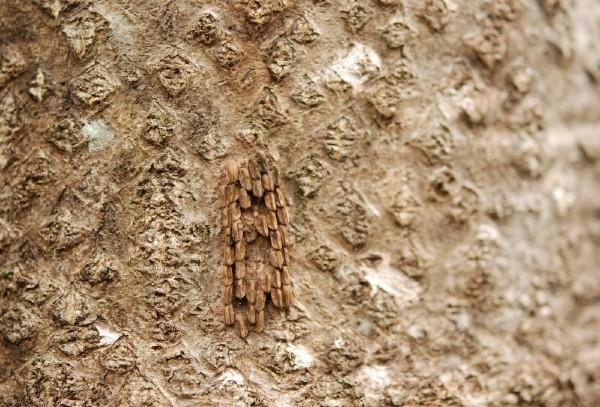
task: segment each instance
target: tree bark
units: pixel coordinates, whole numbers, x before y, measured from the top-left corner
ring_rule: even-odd
[[[449,0],[195,0],[1,0],[0,17],[0,406],[598,406],[600,401],[600,9],[597,0],[509,0],[487,1]],[[263,256],[284,274],[273,274],[271,294],[266,296],[263,333],[249,312],[249,294],[229,290],[243,268],[237,265],[222,277],[227,243],[233,256]],[[254,228],[250,210],[226,211],[225,184],[238,182],[236,167],[225,177],[225,160],[243,165],[255,156],[269,161],[271,178],[249,185],[247,203],[274,217]],[[235,314],[225,314],[222,295],[230,295]],[[224,322],[254,321],[240,330]],[[289,216],[276,212],[286,200]],[[293,303],[285,289],[288,271]],[[249,242],[264,235],[263,246]],[[243,238],[247,249],[234,246]]]

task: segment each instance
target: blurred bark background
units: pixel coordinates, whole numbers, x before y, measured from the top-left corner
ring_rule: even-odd
[[[600,398],[600,6],[597,0],[188,0],[0,0],[0,406],[599,406]],[[258,150],[270,155],[280,170],[282,185],[290,198],[292,275],[295,303],[287,314],[268,306],[266,332],[242,339],[222,323],[221,286],[220,190],[225,159],[245,160]]]

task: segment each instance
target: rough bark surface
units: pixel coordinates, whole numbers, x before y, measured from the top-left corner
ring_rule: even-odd
[[[597,0],[252,0],[172,1],[158,0],[0,0],[0,406],[599,406],[600,398],[600,7]],[[289,198],[290,277],[295,299],[288,313],[266,305],[266,330],[241,338],[223,322],[222,283],[221,187],[225,160],[245,161],[259,150],[269,156],[280,170],[281,184]]]

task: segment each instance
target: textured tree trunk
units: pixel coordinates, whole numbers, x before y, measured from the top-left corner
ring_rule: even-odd
[[[600,6],[597,0],[188,0],[0,0],[0,406],[599,406],[600,397]],[[253,259],[273,276],[265,286],[264,331],[260,328],[251,277],[262,272],[236,263]],[[227,179],[223,170],[228,159],[242,167],[256,156],[270,165],[257,185],[248,184],[233,163]],[[288,309],[285,287],[288,275],[294,298]],[[278,210],[288,205],[289,219]]]

